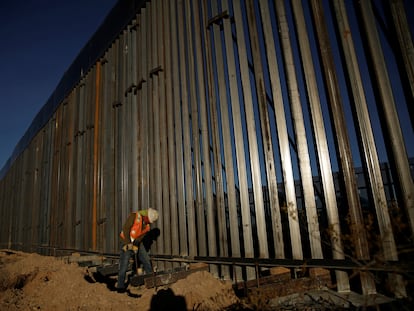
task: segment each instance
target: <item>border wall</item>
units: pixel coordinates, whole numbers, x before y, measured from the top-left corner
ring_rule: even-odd
[[[259,1],[121,0],[63,77],[55,92],[36,117],[3,170],[0,185],[0,247],[45,253],[52,248],[111,253],[118,253],[118,234],[130,211],[150,207],[158,208],[161,216],[157,223],[162,233],[152,249],[153,257],[255,259],[354,261],[360,263],[378,261],[397,263],[408,258],[403,249],[412,244],[414,217],[412,162],[414,84],[413,35],[407,20],[413,8],[404,1]],[[255,277],[255,267],[240,265],[231,270],[230,265],[210,264],[210,271],[221,278],[250,280]],[[350,280],[351,270],[336,268],[332,270],[338,292],[354,290]],[[407,296],[403,273],[386,272],[384,277],[393,284],[392,291],[395,296]],[[361,270],[358,274],[359,286],[364,294],[376,293],[374,275]],[[158,264],[166,268],[178,263],[163,261]]]

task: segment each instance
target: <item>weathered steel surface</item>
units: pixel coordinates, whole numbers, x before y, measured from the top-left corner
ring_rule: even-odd
[[[249,47],[246,40],[248,33],[243,31],[245,22],[244,13],[241,9],[241,3],[235,2],[233,4],[235,23],[237,30],[237,47],[240,54],[240,68],[244,99],[244,107],[246,114],[246,122],[249,145],[251,184],[253,191],[254,206],[255,212],[255,216],[257,223],[257,227],[259,242],[259,254],[262,256],[268,254],[267,243],[267,239],[263,240],[264,220],[263,194],[260,186],[261,182],[260,161],[259,157],[258,134],[259,130],[255,116],[255,108],[253,104],[255,97],[254,92],[250,83],[250,76],[247,52]],[[244,233],[244,248],[246,257],[253,257],[254,253],[252,237],[247,236],[252,234],[252,218],[249,211],[242,209],[242,217]],[[255,14],[251,12],[249,14]]]
[[[387,70],[383,51],[381,46],[378,32],[376,28],[373,10],[369,2],[364,2],[360,4],[361,14],[366,33],[366,37],[368,44],[376,78],[381,100],[380,105],[386,122],[385,123],[388,130],[389,143],[395,163],[399,185],[403,190],[403,194],[402,202],[406,209],[411,226],[414,221],[414,203],[413,199],[414,193],[414,186],[413,179],[410,173],[409,165],[403,137],[393,95],[390,79]],[[367,159],[372,162],[368,165],[378,224],[381,236],[384,256],[387,260],[398,260],[397,249],[393,233],[385,195],[382,190],[383,185],[376,158],[375,150],[367,153]],[[398,297],[407,295],[403,281],[398,275],[390,275],[395,286],[395,293]],[[373,145],[373,139],[365,145],[375,149]]]
[[[169,92],[173,94],[169,99],[168,108],[169,138],[169,145],[170,161],[174,162],[169,164],[170,174],[170,183],[174,184],[170,188],[170,198],[174,202],[170,207],[172,217],[170,223],[172,232],[171,236],[172,242],[172,247],[171,254],[188,254],[184,245],[187,238],[186,223],[184,204],[184,186],[183,163],[182,159],[183,149],[182,140],[180,138],[182,130],[180,107],[179,75],[178,56],[177,31],[176,8],[174,2],[169,2],[170,30],[171,39],[170,54],[171,59],[166,62],[167,64],[171,63],[171,71],[169,75],[167,70],[167,75],[171,81],[171,88]],[[174,190],[176,191],[176,201],[173,200]]]
[[[361,77],[359,69],[351,33],[345,6],[343,1],[334,1],[334,5],[336,16],[336,20],[340,32],[347,34],[340,37],[343,48],[348,72],[350,76],[351,86],[355,104],[355,109],[359,124],[361,139],[363,143],[365,151],[365,156],[370,156],[372,160],[366,159],[367,166],[371,176],[375,173],[378,180],[379,184],[374,180],[372,184],[377,186],[378,191],[373,192],[377,198],[377,202],[382,199],[377,196],[385,197],[383,190],[380,170],[372,131]],[[358,259],[369,259],[369,254],[367,246],[367,240],[366,233],[360,228],[356,234],[360,237],[361,243],[366,246],[356,248],[356,254]],[[369,274],[364,274],[360,276],[364,293],[371,294],[376,292],[373,278]],[[378,193],[381,189],[381,193]]]
[[[401,0],[388,1],[393,21],[396,34],[403,61],[403,65],[400,66],[405,73],[407,78],[407,82],[404,78],[402,81],[403,84],[408,84],[409,94],[407,95],[408,99],[407,101],[408,111],[410,113],[411,125],[414,130],[414,47],[412,35],[410,31],[408,20],[404,6],[404,2]],[[414,215],[410,216],[411,227],[414,227],[413,223]],[[411,205],[407,201],[406,206],[413,206]],[[414,208],[411,208],[410,213],[413,213]]]
[[[215,56],[216,67],[214,71],[217,81],[217,94],[218,92],[217,102],[212,102],[221,114],[221,124],[216,125],[221,127],[221,132],[223,143],[222,147],[225,158],[215,165],[221,169],[223,160],[225,164],[223,174],[227,183],[222,185],[226,191],[229,217],[229,224],[227,224],[226,217],[226,210],[224,206],[220,206],[218,217],[221,234],[221,241],[228,240],[226,227],[229,226],[233,228],[237,221],[237,206],[236,191],[235,182],[234,161],[232,153],[232,141],[230,125],[230,117],[228,101],[226,94],[224,64],[223,50],[219,25],[209,23],[207,31],[212,31],[212,40],[215,48],[212,52]],[[235,242],[238,237],[238,229],[230,233],[230,242],[235,253],[240,253],[238,242]],[[214,17],[219,14],[216,1],[211,2],[211,13]],[[222,253],[225,257],[229,253],[227,248],[222,248]]]
[[[239,2],[235,2],[233,7],[234,11],[235,24],[237,29],[237,47],[240,58],[239,67],[244,101],[244,108],[246,115],[246,125],[249,144],[250,167],[252,172],[251,174],[255,176],[255,178],[251,177],[253,184],[257,185],[259,176],[258,173],[259,160],[254,112],[252,98],[252,92],[249,79],[249,75],[248,58],[246,48],[245,32],[243,30],[243,20],[241,7]],[[243,248],[245,257],[254,257],[254,250],[252,232],[252,220],[250,207],[246,205],[247,206],[241,206],[241,217],[244,243]],[[248,278],[251,278],[254,274],[254,270],[250,269],[248,271]]]

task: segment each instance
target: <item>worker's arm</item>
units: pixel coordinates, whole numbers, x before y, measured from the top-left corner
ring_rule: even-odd
[[[130,232],[131,228],[133,225],[135,218],[135,213],[131,213],[125,222],[122,228],[122,229],[124,233],[125,239],[123,239],[123,242],[126,243],[131,243],[130,238]]]

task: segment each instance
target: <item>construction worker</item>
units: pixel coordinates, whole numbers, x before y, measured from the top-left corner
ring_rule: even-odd
[[[148,274],[153,272],[151,262],[147,251],[142,243],[141,243],[144,237],[150,230],[150,224],[154,223],[158,218],[158,211],[152,208],[131,213],[125,222],[120,233],[121,243],[121,249],[120,253],[118,277],[117,292],[126,292],[126,287],[125,280],[130,258],[134,256],[135,260],[138,258],[143,265],[144,272]]]

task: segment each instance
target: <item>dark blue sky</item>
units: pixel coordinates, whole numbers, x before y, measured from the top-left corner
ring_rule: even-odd
[[[69,67],[83,47],[98,28],[118,0],[14,0],[12,1],[0,1],[0,36],[1,40],[0,57],[1,64],[0,79],[0,170],[11,155],[16,145],[27,129],[36,115],[49,98],[58,84],[64,73]]]

